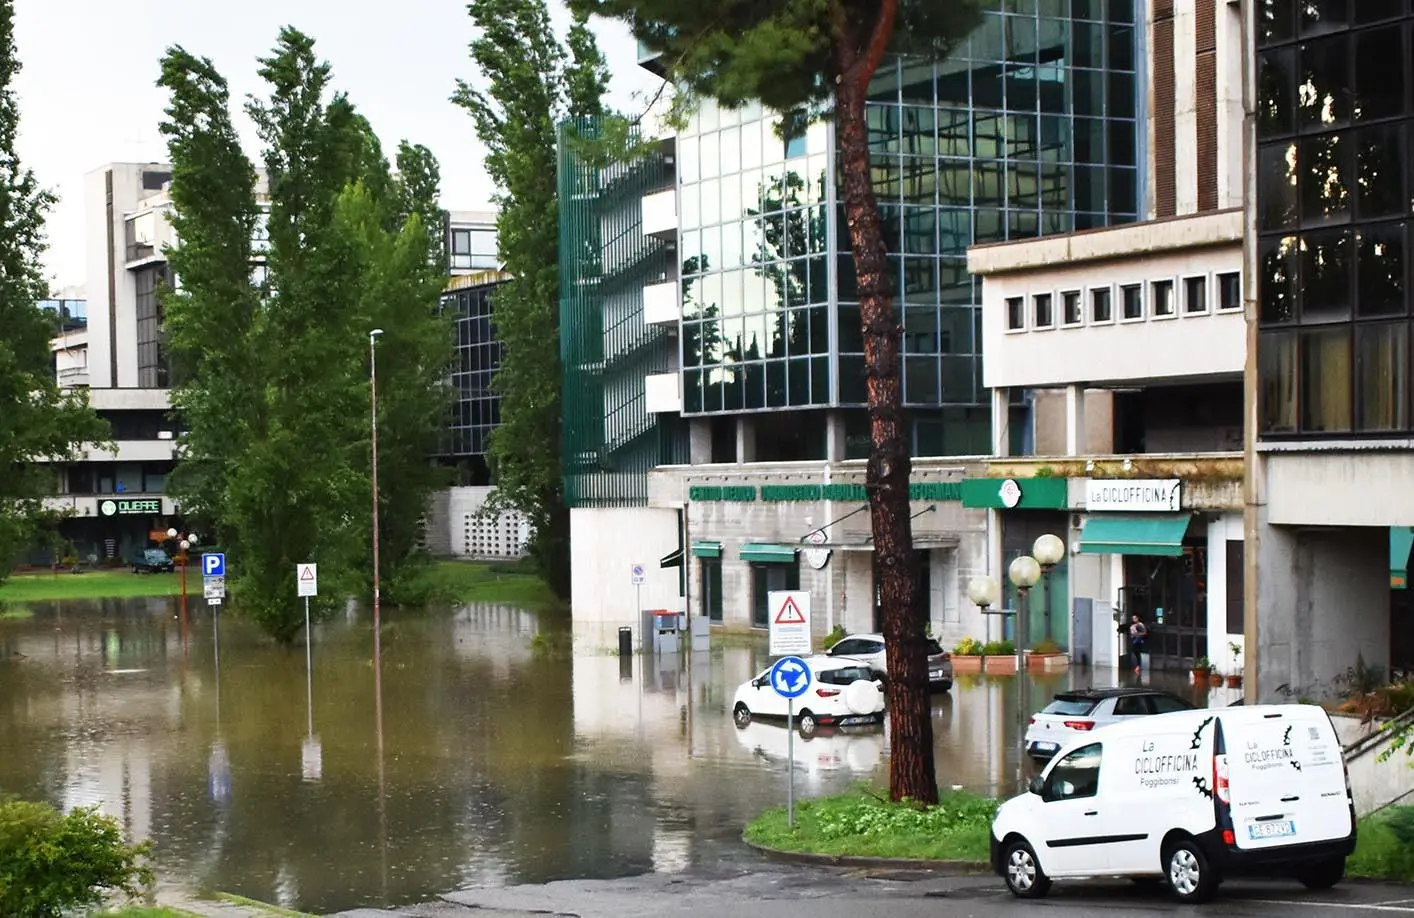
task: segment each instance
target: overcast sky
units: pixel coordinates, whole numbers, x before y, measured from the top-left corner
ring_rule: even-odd
[[[156,85],[159,59],[168,46],[179,43],[195,54],[211,58],[230,85],[235,101],[262,90],[255,60],[270,50],[282,25],[293,25],[315,38],[317,51],[332,64],[334,86],[347,92],[391,151],[402,138],[427,145],[441,161],[443,206],[456,211],[484,208],[492,192],[469,116],[448,102],[457,78],[476,78],[466,48],[474,33],[463,2],[456,0],[245,0],[239,5],[200,0],[17,0],[16,42],[23,67],[17,85],[22,117],[19,155],[61,199],[49,222],[48,271],[56,287],[85,283],[83,174],[112,161],[165,161],[165,148],[157,128],[166,100]],[[625,110],[654,90],[655,78],[636,67],[635,47],[625,28],[599,23],[595,26],[614,75],[612,102]],[[255,153],[253,130],[241,111],[237,121],[250,153]]]

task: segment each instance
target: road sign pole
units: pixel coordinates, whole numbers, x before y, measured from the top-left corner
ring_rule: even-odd
[[[788,712],[787,721],[788,735],[787,739],[788,749],[787,763],[788,779],[788,798],[787,802],[788,818],[788,828],[794,829],[794,698],[787,698],[787,705]]]
[[[306,635],[307,681],[308,735],[313,736],[312,689],[312,636],[310,622],[310,601],[307,595],[304,600]]]
[[[643,628],[642,621],[641,583],[636,583],[635,586],[637,619],[641,630]],[[653,635],[648,633],[642,634],[641,645],[641,649],[646,652],[652,647]]]

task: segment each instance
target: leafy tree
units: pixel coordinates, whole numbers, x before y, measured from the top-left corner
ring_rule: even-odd
[[[890,675],[888,697],[892,729],[891,796],[932,803],[938,799],[927,688],[926,638],[913,611],[917,562],[912,546],[908,489],[911,466],[904,419],[900,373],[901,328],[892,299],[885,240],[871,180],[865,104],[871,79],[888,52],[942,53],[977,22],[976,0],[770,0],[749,4],[714,4],[685,0],[569,0],[572,10],[623,20],[647,47],[660,53],[669,81],[680,91],[675,103],[680,112],[705,97],[731,108],[756,100],[785,115],[788,130],[827,112],[836,122],[844,215],[858,280],[872,442],[866,477]]]
[[[261,138],[269,204],[265,281],[252,282],[256,171],[241,149],[232,124],[226,83],[208,61],[175,47],[165,56],[160,84],[172,92],[165,132],[173,163],[174,224],[180,247],[169,254],[182,288],[166,294],[169,338],[180,381],[174,398],[188,425],[175,485],[184,505],[230,546],[241,606],[279,641],[293,640],[303,621],[290,581],[296,564],[315,559],[327,584],[316,606],[325,612],[367,583],[370,538],[368,331],[383,327],[381,370],[389,380],[380,399],[380,465],[391,471],[382,490],[385,571],[389,576],[412,555],[434,476],[429,458],[448,403],[443,378],[451,349],[450,334],[435,310],[445,268],[424,220],[436,220],[437,163],[424,148],[403,145],[399,158],[407,173],[395,179],[368,123],[342,94],[332,92],[330,66],[316,58],[311,38],[287,27],[259,70],[269,94],[246,105]]]
[[[12,800],[0,803],[0,913],[11,918],[59,918],[72,910],[101,904],[110,893],[119,892],[135,898],[154,878],[144,863],[151,844],[127,845],[116,820],[99,814],[97,808],[76,809],[65,815],[46,804]]]
[[[562,413],[559,317],[557,162],[557,125],[563,120],[600,115],[607,78],[606,64],[582,15],[574,19],[563,46],[555,36],[544,0],[472,0],[467,9],[479,34],[471,43],[471,55],[486,82],[485,90],[461,80],[453,100],[471,113],[478,137],[487,148],[486,167],[497,186],[499,256],[514,280],[496,291],[492,314],[503,346],[501,364],[493,384],[501,399],[501,422],[488,448],[497,488],[488,510],[516,507],[529,521],[534,533],[530,551],[548,583],[561,598],[569,595],[569,515],[564,498],[562,451]]]
[[[25,547],[35,542],[44,528],[52,528],[56,517],[43,507],[43,499],[56,492],[54,459],[76,459],[81,444],[108,441],[112,430],[89,409],[84,391],[58,388],[48,342],[58,327],[53,316],[40,309],[37,302],[48,295],[48,286],[41,272],[40,257],[45,248],[44,217],[55,198],[39,186],[30,170],[21,164],[14,150],[20,118],[12,83],[21,66],[15,52],[13,31],[14,9],[12,0],[0,0],[0,229],[0,362],[0,469],[6,470],[0,476],[0,581],[8,575],[11,563]]]

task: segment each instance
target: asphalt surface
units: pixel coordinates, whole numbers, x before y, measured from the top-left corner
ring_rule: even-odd
[[[1010,918],[1015,915],[1059,918],[1123,918],[1169,914],[1245,918],[1261,916],[1320,915],[1334,918],[1414,915],[1414,887],[1349,881],[1328,892],[1314,893],[1295,883],[1233,881],[1222,886],[1216,899],[1204,906],[1185,906],[1169,900],[1162,890],[1145,890],[1123,881],[1057,883],[1047,899],[1021,902],[1010,895],[999,878],[984,876],[948,876],[926,871],[872,870],[773,865],[710,876],[655,874],[616,880],[563,882],[499,888],[473,888],[449,894],[435,902],[393,910],[362,909],[340,913],[338,918],[522,918],[530,915],[605,918],[719,918],[726,914],[741,918],[940,918]]]

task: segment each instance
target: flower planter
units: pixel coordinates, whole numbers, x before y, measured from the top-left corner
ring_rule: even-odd
[[[1223,685],[1223,675],[1215,670],[1209,673],[1209,684],[1215,687]]]
[[[1211,672],[1208,668],[1194,668],[1192,671],[1193,681],[1195,686],[1203,686],[1208,683]]]
[[[1015,655],[1002,655],[1000,656],[988,656],[982,657],[983,671],[988,674],[1015,674],[1017,670],[1017,661]]]
[[[1026,670],[1032,672],[1052,672],[1065,670],[1069,664],[1069,653],[1061,652],[1044,653],[1038,652],[1026,651]]]
[[[958,655],[954,654],[951,658],[954,674],[979,674],[983,672],[983,657],[979,655]]]
[[[1237,688],[1242,686],[1242,674],[1231,674],[1226,676],[1225,680],[1227,688]]]

